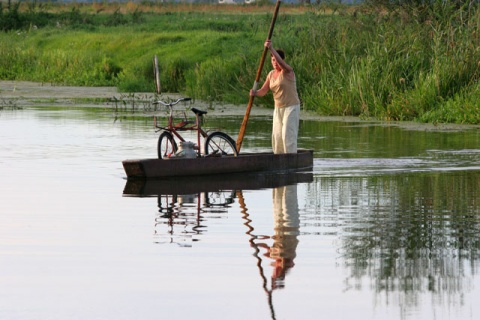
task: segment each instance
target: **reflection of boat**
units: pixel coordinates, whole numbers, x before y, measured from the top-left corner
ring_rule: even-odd
[[[152,159],[126,160],[122,162],[125,171],[129,179],[136,178],[156,178],[205,175],[212,174],[226,174],[248,172],[274,172],[309,169],[313,167],[313,150],[307,150],[303,149],[294,154],[253,153],[245,153],[235,157],[207,157],[190,159],[186,158],[174,159]]]
[[[167,178],[159,180],[127,180],[123,194],[126,196],[152,196],[164,194],[178,195],[181,194],[190,194],[202,192],[213,192],[223,190],[250,190],[268,188],[273,188],[293,184],[313,181],[313,174],[310,172],[291,172],[287,173],[251,173],[245,174],[213,175]]]

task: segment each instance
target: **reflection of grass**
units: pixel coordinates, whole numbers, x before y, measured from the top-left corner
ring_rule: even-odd
[[[113,108],[117,112],[127,111],[130,112],[134,112],[139,110],[144,111],[156,111],[158,107],[152,103],[159,99],[154,96],[131,93],[129,94],[122,94],[118,97],[106,98],[58,98],[45,98],[29,99],[30,102],[37,105],[60,105],[64,104],[73,105],[90,105],[94,107],[100,106]],[[3,104],[12,104],[14,100],[10,100]]]
[[[111,98],[77,98],[73,99],[74,102],[80,104],[82,103],[87,104],[97,104],[106,103],[111,101]]]
[[[22,108],[18,106],[18,99],[14,99],[8,98],[10,99],[2,98],[0,96],[0,110],[7,109],[11,109],[13,110],[18,109],[22,109]]]
[[[113,99],[109,98],[87,98],[89,97],[81,98],[57,98],[53,97],[51,98],[43,98],[29,99],[30,102],[37,104],[56,104],[62,101],[68,100],[75,104],[91,104],[93,105],[107,103],[111,101]]]
[[[39,104],[42,103],[49,103],[53,104],[57,102],[58,99],[54,98],[38,98],[36,99],[31,99],[30,101],[33,103]]]
[[[370,287],[377,293],[387,292],[391,297],[395,294],[409,296],[408,300],[415,305],[420,302],[419,297],[428,290],[434,297],[433,301],[456,301],[452,297],[463,296],[470,286],[471,277],[478,276],[480,256],[480,221],[477,208],[474,204],[480,195],[479,176],[477,172],[459,171],[455,174],[414,172],[410,175],[390,175],[359,178],[360,181],[346,179],[339,184],[337,178],[319,180],[318,189],[332,191],[340,203],[332,203],[332,207],[347,206],[352,199],[345,195],[363,195],[364,199],[353,197],[355,202],[352,206],[360,212],[368,213],[359,218],[357,214],[351,214],[349,219],[342,216],[342,225],[346,226],[341,234],[341,247],[339,251],[345,266],[350,270],[349,277],[345,282],[348,286],[348,290],[361,290],[364,284],[362,280],[366,277],[371,279]],[[370,206],[368,197],[375,198],[375,205]],[[376,186],[373,195],[366,190],[372,186]]]
[[[115,86],[124,92],[154,92],[152,57],[158,55],[162,92],[182,92],[191,97],[214,103],[218,101],[245,105],[256,74],[264,40],[271,21],[272,5],[226,5],[151,3],[137,4],[131,2],[124,4],[110,3],[45,5],[32,10],[28,30],[0,34],[0,79],[41,81],[59,84],[90,86]],[[287,52],[287,60],[295,69],[298,87],[304,108],[326,115],[351,115],[389,120],[417,120],[435,122],[480,123],[477,80],[480,74],[480,55],[477,31],[480,25],[480,11],[473,7],[456,7],[447,3],[439,6],[435,3],[430,7],[405,7],[374,11],[364,6],[282,5],[274,33],[274,44]],[[257,103],[272,104],[272,97],[258,98]],[[261,79],[271,67],[268,56]]]
[[[108,99],[109,104],[113,106],[116,112],[127,111],[134,112],[139,110],[144,111],[156,111],[160,107],[153,102],[159,100],[159,96],[155,94],[154,96],[143,94],[139,94],[131,93],[129,94],[122,94],[119,98],[115,97]]]

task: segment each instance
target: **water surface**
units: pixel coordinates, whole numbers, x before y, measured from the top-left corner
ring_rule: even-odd
[[[141,113],[116,115],[109,110],[62,108],[31,108],[0,111],[0,305],[1,319],[398,319],[478,319],[480,292],[479,262],[480,244],[480,134],[478,130],[450,131],[410,130],[374,122],[332,122],[302,121],[299,146],[316,150],[312,172],[289,175],[230,176],[230,190],[216,190],[214,181],[202,190],[189,189],[196,181],[132,183],[126,181],[121,163],[123,159],[156,157],[156,137],[150,115]],[[270,118],[250,119],[242,151],[268,150],[270,142]],[[207,125],[223,128],[235,137],[242,118],[208,118]],[[174,195],[167,191],[177,185]]]

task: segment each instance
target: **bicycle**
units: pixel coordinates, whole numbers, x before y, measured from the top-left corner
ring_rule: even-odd
[[[192,98],[180,98],[172,102],[155,101],[154,104],[160,104],[169,108],[169,113],[167,125],[162,127],[157,124],[157,118],[154,116],[154,126],[158,129],[156,132],[162,131],[159,137],[157,146],[158,158],[163,159],[167,159],[175,156],[178,150],[177,140],[181,143],[186,141],[179,132],[184,131],[196,131],[197,135],[197,143],[192,145],[197,157],[220,156],[237,156],[238,154],[234,140],[224,132],[216,131],[210,133],[204,130],[201,125],[203,117],[208,112],[194,108],[190,108],[195,115],[195,120],[188,120],[185,112],[183,112],[183,119],[177,123],[173,123],[175,119],[173,107],[181,101],[190,101]],[[202,137],[204,141],[203,150],[203,154],[200,146]]]

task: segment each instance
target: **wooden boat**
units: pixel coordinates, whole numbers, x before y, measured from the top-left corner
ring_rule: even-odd
[[[161,179],[139,179],[127,180],[123,193],[124,196],[139,197],[147,197],[163,195],[180,195],[193,194],[203,192],[215,192],[227,190],[254,190],[280,187],[295,184],[313,182],[313,172],[301,172],[271,173],[237,173],[229,174],[227,178],[224,174],[183,177],[172,177]]]
[[[126,160],[122,162],[128,179],[154,179],[170,177],[191,176],[256,172],[279,172],[305,170],[313,168],[313,150],[299,149],[297,153],[285,154],[261,153],[243,153],[237,156],[192,158],[151,159],[131,160]]]

